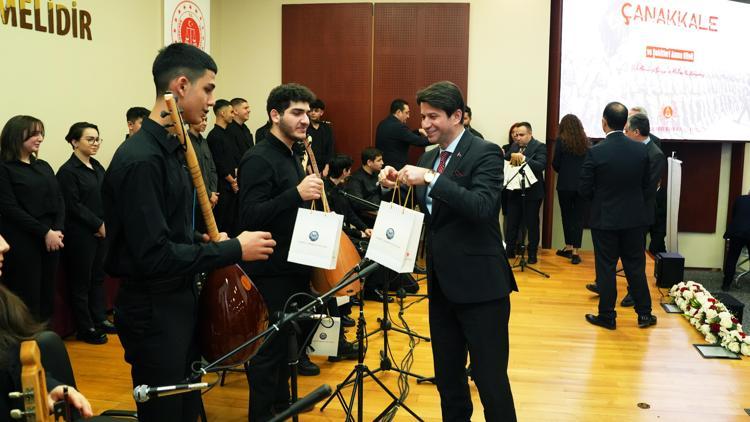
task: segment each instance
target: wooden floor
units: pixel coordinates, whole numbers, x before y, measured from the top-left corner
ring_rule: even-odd
[[[583,264],[575,266],[550,251],[542,251],[538,268],[552,274],[549,280],[529,271],[516,273],[520,292],[512,294],[509,373],[519,421],[748,421],[744,408],[750,408],[750,360],[707,360],[700,357],[692,343],[703,343],[702,337],[679,315],[666,313],[659,307],[660,293],[653,285],[653,264],[649,259],[647,270],[658,325],[648,329],[637,329],[635,311],[618,307],[618,329],[611,331],[589,325],[584,319],[584,313],[596,313],[598,299],[583,287],[594,277],[592,253],[583,253]],[[129,368],[123,361],[123,352],[116,336],[111,335],[108,345],[94,346],[75,341],[67,342],[79,388],[91,401],[96,411],[134,408]],[[209,421],[247,421],[247,384],[243,374],[231,374],[225,387],[217,387],[204,395]],[[405,403],[426,421],[440,421],[439,397],[433,384],[418,385],[410,378],[410,392]],[[313,357],[323,371],[318,377],[300,377],[300,393],[305,394],[325,382],[334,388],[354,367],[353,361],[334,363]],[[370,421],[390,403],[389,399],[371,379],[365,382],[364,420]],[[407,309],[403,316],[411,328],[422,334],[428,334],[427,302],[423,301]],[[430,343],[422,342],[415,347],[412,372],[429,376],[433,370]],[[335,400],[322,412],[317,408],[300,416],[302,421],[342,421],[344,414]],[[383,344],[381,336],[372,336],[365,362],[372,369],[379,367],[378,353]],[[400,362],[408,349],[406,336],[394,333],[389,335],[394,357]],[[367,301],[365,310],[369,332],[377,326],[375,319],[382,315],[381,304]],[[397,374],[390,372],[377,375],[396,392]],[[472,384],[475,408],[474,421],[484,420],[476,389]],[[401,408],[394,420],[407,421],[413,419]],[[618,277],[620,296],[624,293],[625,279]],[[398,307],[390,305],[395,320]],[[639,408],[640,402],[649,405],[647,409]]]

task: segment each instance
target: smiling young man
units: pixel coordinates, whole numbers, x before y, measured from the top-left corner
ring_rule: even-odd
[[[270,315],[282,310],[288,298],[297,293],[309,292],[310,267],[288,262],[288,255],[298,208],[310,207],[310,201],[320,198],[324,182],[314,174],[306,176],[293,146],[305,138],[309,121],[308,112],[315,95],[306,87],[295,84],[286,84],[274,88],[269,95],[266,108],[272,122],[269,134],[244,156],[240,164],[240,225],[243,229],[269,231],[279,243],[269,261],[248,263],[246,269],[264,298]],[[248,380],[250,387],[250,403],[249,416],[251,421],[266,421],[277,411],[289,404],[289,367],[287,363],[287,336],[278,334],[265,344],[251,360],[248,370]]]
[[[499,224],[500,200],[503,178],[503,163],[500,146],[477,137],[463,128],[464,101],[460,89],[452,82],[438,82],[418,92],[417,98],[422,118],[422,125],[430,142],[440,146],[422,155],[417,166],[408,165],[399,171],[389,166],[381,172],[381,184],[392,188],[397,180],[415,187],[415,196],[425,214],[425,238],[429,303],[429,316],[436,382],[441,398],[442,417],[444,421],[470,421],[473,410],[466,371],[467,350],[471,358],[472,374],[478,389],[486,421],[516,421],[516,415],[507,371],[509,346],[508,327],[510,312],[510,293],[517,290],[516,282],[504,252]]]
[[[191,365],[201,360],[195,337],[197,321],[197,274],[243,260],[267,260],[275,243],[268,232],[241,233],[234,239],[228,239],[224,232],[221,241],[214,243],[195,243],[191,218],[193,207],[193,190],[180,141],[168,133],[166,126],[172,124],[171,118],[161,115],[167,108],[163,96],[168,91],[174,94],[183,111],[183,120],[189,124],[200,123],[214,102],[213,95],[217,65],[210,56],[194,46],[176,43],[162,49],[155,59],[152,70],[156,91],[156,100],[149,117],[143,120],[142,129],[129,138],[118,148],[104,177],[102,195],[110,247],[105,266],[107,274],[123,279],[115,306],[115,324],[125,351],[125,359],[131,366],[133,385],[161,386],[182,383],[192,372]],[[136,404],[139,421],[196,421],[200,407],[200,393],[196,391]]]

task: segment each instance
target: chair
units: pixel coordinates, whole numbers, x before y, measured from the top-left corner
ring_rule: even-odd
[[[738,261],[736,274],[734,282],[735,286],[740,287],[740,279],[744,276],[750,273],[750,251],[745,247],[742,252]]]
[[[42,364],[46,372],[57,380],[65,384],[76,387],[75,379],[69,357],[63,341],[57,334],[51,331],[45,331],[38,334],[36,338],[40,351]],[[137,415],[135,411],[114,410],[107,410],[100,415],[89,419],[89,421],[100,422],[110,422],[121,421],[125,419],[137,421]]]

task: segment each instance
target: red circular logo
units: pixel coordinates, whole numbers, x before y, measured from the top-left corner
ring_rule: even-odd
[[[206,36],[205,18],[201,10],[193,1],[187,0],[179,2],[172,13],[171,26],[172,42],[178,42],[190,44],[205,50]]]
[[[662,111],[662,113],[665,118],[669,119],[674,116],[674,111],[672,107],[670,106],[665,106]]]

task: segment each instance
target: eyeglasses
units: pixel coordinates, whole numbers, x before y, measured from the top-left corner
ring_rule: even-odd
[[[91,145],[96,144],[102,144],[104,141],[104,139],[102,138],[90,136],[86,137],[82,137],[81,139],[86,141],[87,143]]]

